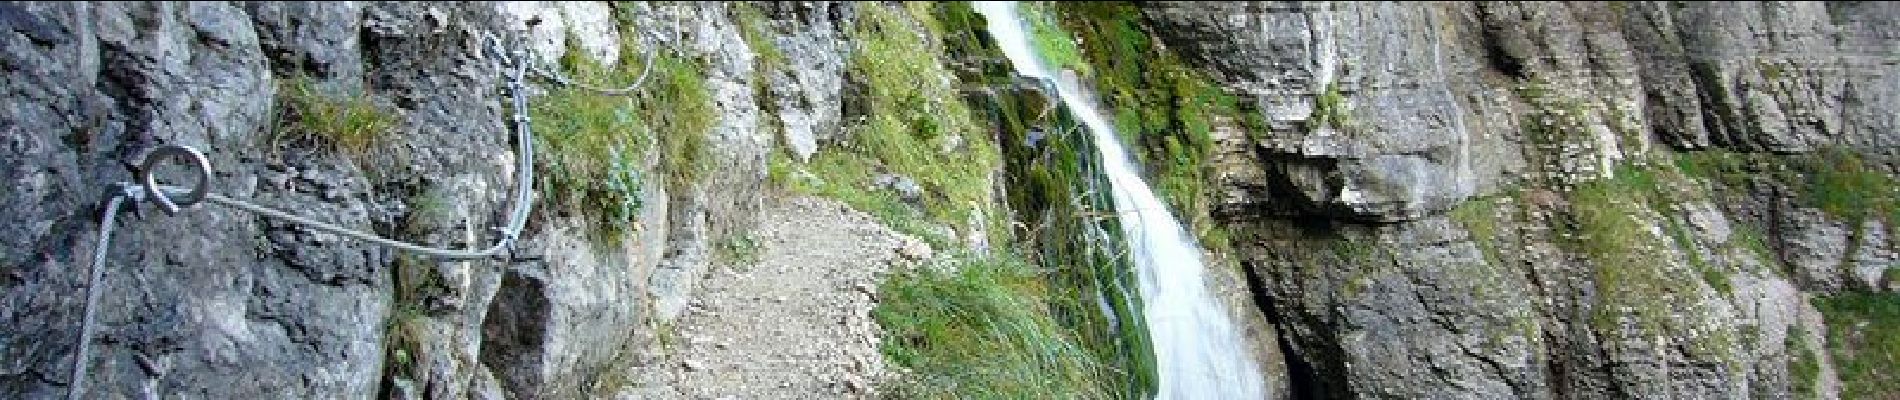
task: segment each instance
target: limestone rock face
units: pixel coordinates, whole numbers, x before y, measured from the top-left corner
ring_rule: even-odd
[[[849,4],[812,3],[764,13],[789,65],[770,77],[756,73],[759,62],[729,4],[649,5],[599,2],[409,3],[356,2],[90,3],[23,2],[0,5],[0,67],[6,100],[0,111],[0,177],[8,181],[2,220],[0,314],[0,393],[23,398],[59,397],[67,388],[90,257],[109,183],[132,180],[128,167],[157,144],[190,145],[210,155],[216,192],[393,238],[451,248],[487,245],[512,204],[516,149],[501,66],[484,47],[491,37],[551,69],[571,49],[610,67],[650,49],[702,65],[714,121],[705,139],[707,171],[688,185],[671,186],[659,178],[640,181],[638,228],[609,241],[599,240],[589,218],[550,205],[544,191],[516,253],[537,258],[520,261],[438,262],[229,208],[207,204],[172,217],[141,204],[142,213],[121,215],[109,251],[91,354],[87,397],[330,398],[570,398],[592,393],[601,376],[624,366],[626,350],[652,339],[646,324],[675,315],[702,275],[713,242],[750,229],[760,203],[768,156],[780,140],[778,126],[803,144],[838,135],[836,93],[841,84]],[[299,78],[324,92],[355,98],[392,116],[385,137],[360,155],[328,150],[322,140],[279,130],[290,83]],[[658,177],[659,154],[634,161],[640,173]],[[535,79],[529,103],[540,102],[552,83]],[[762,109],[784,110],[775,122]]]
[[[1882,3],[1558,3],[1510,2],[1413,4],[1333,2],[1142,3],[1145,27],[1170,50],[1253,108],[1265,125],[1250,133],[1237,123],[1215,126],[1211,212],[1232,234],[1236,255],[1253,274],[1256,299],[1280,330],[1295,398],[1781,398],[1804,386],[1827,398],[1838,394],[1831,367],[1817,376],[1790,373],[1794,355],[1826,353],[1812,338],[1826,328],[1807,298],[1845,290],[1886,290],[1896,248],[1886,219],[1842,212],[1815,198],[1818,165],[1852,165],[1893,178],[1900,65],[1893,63],[1900,8]],[[1752,172],[1723,176],[1695,170],[1710,155],[1740,157]],[[1892,188],[1864,188],[1847,196],[1890,199]]]

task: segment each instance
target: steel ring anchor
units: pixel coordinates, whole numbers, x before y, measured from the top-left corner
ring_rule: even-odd
[[[146,194],[157,202],[168,215],[174,215],[183,208],[191,207],[207,198],[211,179],[211,172],[208,161],[202,152],[188,146],[176,145],[164,145],[148,153],[141,165],[138,175]],[[157,183],[155,171],[166,159],[181,159],[195,168],[193,172],[197,177],[197,181],[183,199],[174,200]]]

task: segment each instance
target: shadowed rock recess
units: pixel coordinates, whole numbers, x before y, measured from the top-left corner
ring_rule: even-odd
[[[192,145],[210,158],[213,191],[395,239],[455,249],[493,243],[516,184],[514,113],[533,117],[535,206],[513,260],[439,261],[210,203],[171,216],[146,203],[120,215],[106,255],[83,398],[643,398],[738,392],[770,398],[896,397],[1127,398],[1154,393],[1154,354],[1093,143],[1043,82],[1014,76],[967,3],[785,2],[0,2],[0,399],[67,396],[103,206],[146,152],[160,145]],[[1900,2],[1022,2],[1038,48],[1096,98],[1157,192],[1205,249],[1210,290],[1224,299],[1274,399],[1808,399],[1900,399]],[[542,67],[600,87],[642,84],[628,96],[604,96],[533,78],[525,111],[509,103],[503,66],[484,47],[490,37]],[[746,349],[804,362],[813,375],[747,364]],[[780,275],[817,294],[747,293]],[[848,351],[804,348],[791,337],[849,342]],[[809,307],[783,316],[718,314]],[[800,225],[850,230],[808,237]]]

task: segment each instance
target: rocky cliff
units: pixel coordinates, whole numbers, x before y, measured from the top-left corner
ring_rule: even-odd
[[[1093,70],[1106,87],[1166,80],[1168,62],[1122,65],[1130,50],[1178,64],[1235,99],[1202,130],[1146,130],[1136,139],[1152,146],[1151,169],[1167,175],[1178,153],[1208,160],[1204,189],[1188,187],[1186,207],[1204,207],[1223,237],[1251,279],[1257,304],[1277,326],[1293,398],[1879,398],[1888,373],[1833,366],[1840,356],[1892,360],[1886,351],[1856,347],[1894,341],[1893,331],[1815,308],[1854,293],[1895,291],[1894,177],[1898,8],[1881,3],[1697,3],[1693,2],[1467,3],[1250,2],[1222,4],[1158,3],[1067,6]],[[1110,104],[1179,108],[1186,96],[1135,89]],[[1865,299],[1891,307],[1893,296]]]
[[[171,217],[147,205],[122,217],[109,248],[91,355],[89,396],[185,396],[214,398],[571,397],[590,392],[653,331],[645,328],[677,314],[718,243],[751,227],[780,125],[796,144],[837,129],[848,5],[525,3],[8,3],[0,4],[6,107],[4,113],[5,238],[0,390],[12,397],[47,398],[65,392],[101,206],[145,151],[160,144],[192,145],[210,155],[214,191],[393,238],[449,248],[491,244],[516,178],[510,116],[522,110],[535,119],[540,158],[535,213],[513,261],[439,262],[236,210],[206,204]],[[511,109],[499,55],[512,51],[602,86],[634,83],[633,72],[650,75],[639,93],[623,103],[570,95],[574,89],[536,79],[528,110]],[[621,143],[600,144],[577,121],[617,113]],[[782,42],[784,65],[767,72],[748,39]],[[575,63],[628,74],[587,73]],[[502,54],[486,51],[490,37],[502,45]]]
[[[1023,246],[1044,266],[1078,264],[1040,295],[1098,357],[1116,363],[1104,393],[1142,393],[1144,361],[1122,296],[1105,223],[1081,217],[1102,201],[1082,197],[1097,180],[1073,132],[1043,133],[1065,118],[1023,82],[1009,82],[967,14],[919,3],[375,2],[0,2],[0,179],[0,395],[44,399],[67,393],[86,289],[101,291],[90,355],[87,398],[577,398],[618,394],[693,300],[695,283],[749,235],[776,188],[834,197],[940,249],[976,252]],[[1092,83],[1170,201],[1209,249],[1216,287],[1234,303],[1279,398],[1876,398],[1893,397],[1899,256],[1900,186],[1893,185],[1900,141],[1900,7],[1880,2],[1591,2],[1569,3],[1153,2],[1041,5],[1059,62]],[[168,215],[145,203],[119,216],[100,285],[88,284],[103,206],[149,149],[189,144],[210,156],[214,191],[396,239],[459,249],[493,242],[517,178],[513,115],[531,116],[535,137],[535,212],[509,260],[436,261],[214,204]],[[508,102],[505,52],[595,86],[639,85],[630,96],[606,96],[534,77],[524,110]],[[1069,227],[1092,234],[1057,235],[1036,226]]]

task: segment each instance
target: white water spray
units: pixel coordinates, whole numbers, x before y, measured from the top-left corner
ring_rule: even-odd
[[[1201,250],[1144,181],[1101,112],[1072,79],[1063,79],[1050,72],[1034,51],[1023,20],[1018,14],[1015,1],[978,1],[974,9],[986,17],[988,31],[1020,75],[1055,80],[1059,97],[1092,133],[1114,193],[1114,202],[1139,275],[1144,317],[1150,332],[1157,362],[1158,399],[1261,399],[1266,397],[1262,375],[1224,309],[1207,289]]]

